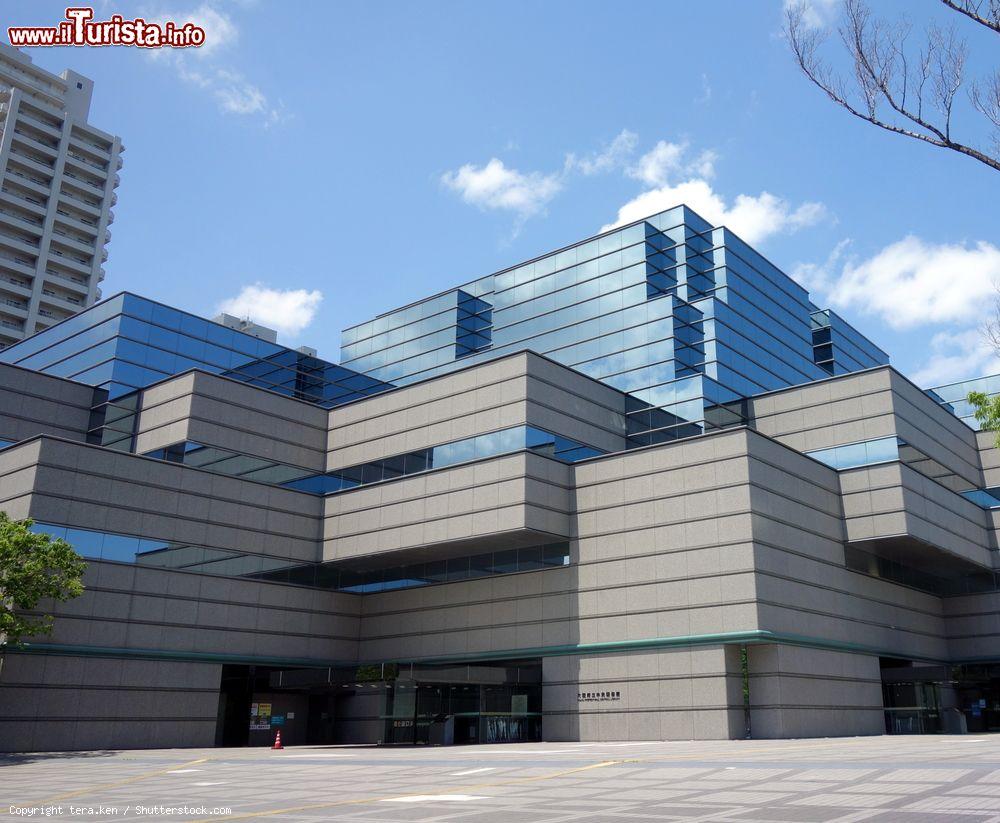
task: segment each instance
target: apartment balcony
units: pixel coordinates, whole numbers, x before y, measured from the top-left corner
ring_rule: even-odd
[[[77,185],[81,190],[90,194],[98,193],[103,196],[104,189],[104,185],[91,179],[79,175],[64,168],[64,178],[72,185]]]
[[[97,173],[103,176],[107,174],[107,165],[96,162],[86,158],[83,154],[70,150],[67,154],[67,163],[72,164],[91,174]]]
[[[50,252],[60,264],[65,266],[72,271],[76,271],[81,274],[89,275],[91,272],[91,263],[71,253],[50,246]]]
[[[30,169],[51,177],[54,173],[54,163],[49,163],[39,159],[12,145],[10,151],[10,155],[19,163]]]
[[[38,312],[39,320],[47,326],[52,325],[66,319],[74,314],[75,310],[68,311],[54,306],[39,307]]]
[[[35,274],[35,264],[34,260],[16,254],[10,251],[0,249],[0,273],[4,270],[18,274],[26,275],[29,278],[33,278]],[[0,243],[3,239],[3,235],[0,235]]]
[[[57,207],[57,213],[56,222],[62,224],[96,238],[99,221],[70,212],[63,208]]]
[[[17,169],[8,167],[7,172],[8,177],[14,182],[30,190],[43,195],[47,198],[50,192],[50,181],[43,179],[31,176]]]
[[[110,243],[112,238],[112,233],[110,229],[105,229],[104,243],[106,244]]]
[[[35,328],[36,333],[57,323],[63,318],[60,314],[49,309],[39,308],[37,312],[37,316]]]
[[[102,254],[101,258],[102,262],[106,262],[107,261],[109,257],[109,253],[107,249],[105,248],[106,249],[102,249],[101,255]]]
[[[30,280],[13,276],[4,272],[2,268],[2,261],[0,261],[0,294],[11,295],[15,297],[20,298],[25,302],[29,301],[32,293],[32,285]]]
[[[46,268],[44,276],[46,281],[52,281],[54,285],[80,293],[86,294],[89,290],[89,278],[74,274],[60,272],[50,268]]]
[[[54,84],[48,80],[44,80],[33,75],[22,69],[8,65],[4,67],[11,84],[33,95],[38,95],[46,105],[54,107],[62,106],[66,89],[64,81],[59,81],[62,85]]]
[[[17,229],[30,231],[40,237],[43,229],[43,220],[37,217],[22,214],[12,209],[0,205],[0,221]]]
[[[40,134],[33,129],[22,128],[19,119],[13,130],[14,134],[24,141],[26,145],[35,150],[40,150],[54,159],[58,156],[59,150],[59,139],[53,140]]]
[[[2,284],[0,284],[0,310],[9,315],[22,319],[27,319],[29,307],[29,303],[27,299],[21,300],[9,297],[3,294]]]
[[[75,130],[70,132],[70,149],[85,155],[94,162],[101,163],[106,167],[110,157],[111,145],[103,146],[94,141],[82,136]]]
[[[40,217],[44,218],[46,211],[46,203],[42,200],[25,193],[19,192],[5,184],[0,187],[0,202],[4,202],[18,207]]]
[[[117,170],[121,170],[123,166],[123,161],[119,154],[116,160],[116,168]]]
[[[0,315],[0,331],[7,329],[23,333],[24,331],[24,321],[18,322]]]
[[[50,172],[55,169],[55,162],[58,155],[58,147],[51,147],[37,140],[19,128],[15,127],[11,138],[11,152],[15,154],[19,151]]]
[[[6,246],[15,251],[23,251],[35,258],[39,253],[40,244],[38,240],[29,239],[22,236],[8,233],[0,231],[0,245]]]
[[[110,139],[106,142],[102,142],[92,136],[87,134],[81,130],[81,126],[78,124],[70,131],[70,140],[87,151],[95,153],[100,158],[105,159],[109,156],[114,145]]]
[[[42,294],[45,301],[54,301],[54,306],[72,311],[77,310],[83,306],[84,302],[82,298],[71,295],[56,292],[43,286]]]
[[[52,121],[60,124],[59,129],[66,118],[62,100],[55,104],[34,96],[23,95],[20,102],[19,112],[27,110],[33,117],[40,118],[45,122]],[[4,99],[5,89],[0,89],[0,99]]]
[[[18,114],[18,118],[23,120],[32,127],[58,141],[61,140],[62,134],[61,126],[54,125],[47,122],[34,114],[26,106],[22,105],[19,109]]]
[[[95,204],[94,202],[84,198],[65,189],[61,189],[59,193],[59,198],[65,198],[70,201],[73,206],[92,215],[93,216],[99,218],[101,213],[101,206],[99,202]]]
[[[53,228],[53,234],[59,243],[71,250],[78,251],[85,255],[92,255],[95,250],[95,244],[93,240],[81,239],[67,232],[60,228]]]

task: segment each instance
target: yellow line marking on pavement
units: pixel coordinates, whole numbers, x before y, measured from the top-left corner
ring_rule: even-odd
[[[154,771],[145,773],[123,780],[72,791],[50,798],[29,803],[11,804],[13,806],[32,806],[45,805],[107,789],[117,788],[150,778],[167,774],[176,770],[207,762],[211,758],[201,758],[195,760],[174,765]]]
[[[873,738],[838,740],[827,739],[815,744],[790,748],[785,745],[762,747],[751,746],[742,751],[733,749],[682,753],[677,754],[602,761],[547,774],[444,788],[435,792],[439,794],[457,794],[476,789],[493,788],[554,779],[569,775],[614,765],[652,763],[681,760],[702,761],[730,761],[751,758],[763,753],[784,752],[792,759],[800,752],[807,750],[830,749],[832,754],[844,752],[858,746],[871,746]],[[258,818],[318,809],[369,804],[413,795],[409,793],[353,799],[244,813],[226,816],[227,820]],[[126,785],[212,760],[207,757],[135,776],[129,779],[73,791],[53,798],[28,804],[11,804],[16,805],[37,805],[55,802],[102,790]],[[191,823],[218,823],[218,818],[205,818]],[[765,760],[747,767],[766,768],[770,762]],[[859,765],[857,761],[845,761],[845,767]],[[803,761],[800,768],[808,768],[810,761]],[[899,767],[905,767],[907,761],[901,761]],[[530,758],[531,751],[523,753]]]
[[[326,803],[312,804],[239,814],[225,815],[224,820],[233,820],[266,817],[319,809],[327,809],[336,807],[369,804],[413,796],[414,792],[407,793],[345,800]],[[435,794],[462,794],[474,789],[492,788],[535,781],[554,779],[581,772],[620,764],[628,761],[608,760],[554,773],[507,780],[435,789]],[[219,823],[219,817],[191,821],[191,823]]]

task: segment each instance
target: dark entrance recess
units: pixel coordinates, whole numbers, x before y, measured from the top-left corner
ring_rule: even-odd
[[[280,670],[269,667],[233,665],[224,665],[221,679],[220,698],[216,737],[216,745],[230,747],[272,745],[276,733],[280,728],[284,745],[333,743],[333,696],[328,693],[312,694],[304,690],[271,688],[272,678]],[[253,707],[267,705],[267,714],[254,715]]]
[[[949,665],[932,665],[888,658],[880,660],[887,734],[967,733],[976,734],[1000,731],[1000,663]]]
[[[524,660],[458,665],[381,664],[313,669],[280,669],[271,667],[227,665],[223,669],[216,743],[222,746],[270,746],[279,727],[286,745],[348,743],[394,745],[498,743],[541,740],[542,728],[541,660]],[[261,718],[266,706],[267,720]]]
[[[384,734],[382,740],[384,744],[425,744],[433,742],[463,744],[537,741],[541,739],[541,684],[528,682],[512,683],[460,683],[422,684],[416,681],[398,680],[385,686]],[[451,731],[443,731],[443,738],[436,735],[439,726],[449,727]]]
[[[249,721],[256,671],[256,666],[223,665],[221,681],[219,711],[216,734],[216,745],[226,747],[246,746],[249,738]]]

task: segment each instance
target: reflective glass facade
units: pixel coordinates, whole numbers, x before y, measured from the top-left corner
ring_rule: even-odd
[[[558,543],[361,571],[338,563],[305,563],[258,553],[243,552],[135,537],[131,535],[75,528],[49,523],[35,522],[31,530],[66,540],[85,558],[166,568],[173,570],[234,577],[246,577],[310,587],[362,593],[408,588],[446,582],[564,566],[569,563],[569,543]]]
[[[1000,488],[995,487],[983,489],[978,488],[907,442],[896,437],[887,437],[808,452],[804,454],[837,470],[853,468],[898,460],[984,509],[1000,508]]]
[[[379,380],[130,293],[122,293],[0,352],[0,361],[99,387],[112,401],[171,376],[194,368],[221,375],[329,408],[392,387]]]
[[[200,369],[328,408],[391,388],[387,383],[311,356],[130,293],[121,293],[0,352],[0,361],[91,385],[96,389],[88,441],[121,450],[131,450],[139,389],[191,369]]]
[[[740,422],[739,400],[754,394],[887,363],[889,357],[834,313],[819,310],[800,286],[724,228],[714,228],[684,206],[468,283],[457,289],[382,315],[343,332],[342,365],[398,386],[441,374],[474,360],[529,348],[631,394],[629,432],[635,445],[698,433],[706,428]],[[456,340],[464,334],[455,309],[464,294],[490,307],[489,339],[480,351],[456,351]]]
[[[893,436],[878,439],[819,450],[806,452],[808,456],[838,470],[900,459],[899,446],[903,442]]]
[[[91,442],[128,449],[135,408],[129,397],[136,390],[194,367],[327,407],[440,374],[485,359],[529,348],[628,393],[627,424],[630,445],[642,445],[745,422],[742,400],[754,394],[887,363],[887,356],[837,315],[812,305],[805,290],[724,228],[715,228],[683,206],[486,277],[345,330],[340,366],[131,294],[120,294],[1,352],[0,361],[87,383],[101,389],[111,403],[95,415]]]
[[[869,368],[873,365],[872,360],[879,352],[885,359],[881,362],[888,362],[888,357],[875,348],[873,352],[873,344],[832,310],[818,310],[811,314],[813,354],[814,362],[830,375],[840,375]]]
[[[536,452],[566,462],[572,462],[601,454],[600,450],[531,426],[518,426],[375,461],[320,474],[305,469],[188,441],[150,452],[144,456],[176,462],[214,472],[284,487],[319,495],[326,495],[362,486],[484,458],[525,450]]]
[[[1000,394],[1000,375],[992,375],[949,384],[928,390],[928,394],[974,429],[978,430],[981,426],[975,418],[973,409],[966,399],[971,392],[981,392],[991,397]]]

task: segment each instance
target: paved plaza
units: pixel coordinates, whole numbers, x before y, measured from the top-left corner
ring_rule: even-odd
[[[295,747],[276,752],[266,749],[166,750],[0,755],[0,811],[11,819],[50,817],[198,820],[238,819],[363,821],[370,823],[405,821],[551,823],[566,821],[799,821],[803,823],[993,821],[1000,823],[1000,736],[925,736],[766,741],[530,744],[452,748]]]

